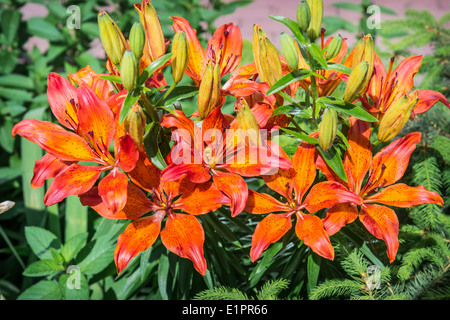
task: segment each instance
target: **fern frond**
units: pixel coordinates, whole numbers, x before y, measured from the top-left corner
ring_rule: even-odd
[[[368,261],[364,258],[364,254],[359,250],[355,249],[348,255],[349,256],[340,263],[342,267],[349,275],[358,276],[366,272],[369,265]]]
[[[276,280],[269,281],[264,284],[257,294],[257,299],[260,300],[276,300],[281,291],[288,288],[289,282],[288,280],[284,279],[274,279]]]
[[[330,279],[315,287],[312,291],[309,298],[313,300],[318,300],[331,297],[336,298],[340,297],[345,296],[349,297],[361,291],[362,291],[363,285],[362,283],[356,280],[342,279],[344,280],[334,279]]]
[[[230,288],[225,286],[221,286],[212,289],[208,289],[200,292],[195,295],[194,300],[249,300],[248,296],[240,290],[234,288]]]

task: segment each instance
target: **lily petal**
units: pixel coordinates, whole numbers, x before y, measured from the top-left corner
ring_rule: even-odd
[[[248,196],[248,188],[246,183],[242,177],[238,175],[231,173],[216,171],[213,177],[214,184],[218,187],[219,191],[220,190],[229,197],[230,201],[230,205],[231,215],[234,217],[243,211],[246,205],[247,200]]]
[[[118,144],[118,149],[116,157],[118,159],[117,166],[121,168],[124,172],[128,172],[132,171],[135,167],[140,155],[139,156],[139,151],[134,141],[130,135],[126,134],[119,139]]]
[[[448,108],[450,108],[450,103],[445,96],[441,93],[436,91],[428,90],[419,90],[418,99],[419,97],[419,99],[413,110],[414,115],[415,114],[419,114],[423,113],[427,111],[436,103],[440,101],[441,102]]]
[[[412,152],[415,150],[416,144],[420,142],[421,138],[421,134],[418,132],[413,132],[402,138],[393,141],[389,145],[382,149],[373,157],[371,165],[369,169],[369,178],[363,190],[368,195],[372,190],[393,184],[401,178],[405,172],[409,162]]]
[[[263,193],[259,193],[252,190],[248,190],[248,197],[246,205],[244,211],[249,213],[256,214],[262,214],[271,213],[279,211],[288,211],[292,208],[280,202],[271,196],[267,194]]]
[[[387,246],[387,252],[390,262],[394,261],[399,245],[398,236],[399,224],[398,219],[394,211],[388,207],[375,204],[365,204],[362,208],[359,216],[360,220],[369,232],[378,239],[384,240]]]
[[[250,257],[252,262],[256,261],[259,258],[263,251],[267,249],[269,245],[278,241],[287,231],[291,229],[292,225],[290,214],[286,213],[287,214],[270,214],[266,217],[260,222],[258,224],[253,234],[252,239],[252,246],[250,252]]]
[[[193,263],[196,270],[202,275],[206,274],[207,265],[206,260],[204,257],[203,246],[205,238],[203,227],[196,217],[190,215],[173,213],[169,215],[164,228],[161,232],[161,238],[162,242],[167,249],[181,257],[190,259]]]
[[[47,96],[52,112],[61,124],[66,127],[75,131],[77,130],[78,123],[77,112],[78,99],[77,98],[77,90],[70,82],[70,81],[56,73],[53,72],[48,75],[47,82]]]
[[[432,191],[428,191],[424,186],[412,187],[402,183],[389,186],[385,188],[379,192],[368,197],[363,201],[366,203],[379,203],[384,204],[389,206],[402,207],[404,208],[424,204],[432,203],[437,204],[442,207],[444,204],[442,197],[436,192]]]
[[[86,166],[77,164],[73,164],[58,174],[52,181],[48,189],[44,198],[44,202],[46,206],[50,206],[61,201],[70,195],[79,195],[85,193],[91,189],[99,177],[101,172],[102,167],[90,166]]]
[[[171,181],[179,179],[184,176],[187,176],[189,180],[195,183],[204,183],[209,181],[211,177],[209,172],[209,168],[202,164],[185,164],[182,163],[178,164],[172,164],[168,166],[162,171],[161,175],[161,179],[165,181]]]
[[[160,185],[160,180],[161,170],[156,167],[148,158],[143,147],[139,148],[139,158],[133,170],[128,173],[130,178],[136,185],[149,192],[152,192],[153,189],[157,189]]]
[[[334,249],[326,232],[325,232],[323,224],[321,219],[315,215],[303,214],[297,213],[297,220],[295,228],[296,233],[299,238],[316,253],[321,256],[327,259],[332,260],[334,259]]]
[[[99,194],[109,210],[114,214],[115,214],[123,210],[127,202],[127,193],[128,179],[127,175],[121,172],[114,168],[110,173],[100,180],[98,187]]]
[[[346,151],[343,164],[348,181],[348,188],[356,193],[359,193],[365,176],[370,166],[372,159],[372,155],[370,139],[371,132],[369,123],[350,116],[349,120],[350,124],[350,128],[348,132],[348,142],[350,147]]]
[[[45,182],[45,180],[53,178],[59,174],[63,170],[70,166],[73,162],[66,161],[62,161],[58,159],[54,156],[48,153],[46,153],[41,159],[36,161],[33,172],[33,176],[31,182],[31,186],[34,188],[39,188],[43,186]]]
[[[13,137],[17,134],[39,145],[43,149],[57,158],[64,161],[92,161],[102,163],[98,156],[86,142],[86,141],[76,134],[72,132],[67,131],[60,126],[51,122],[45,121],[40,121],[33,119],[24,119],[13,127],[12,132]]]
[[[293,179],[293,185],[296,196],[297,203],[301,203],[302,199],[315,180],[316,174],[316,168],[315,159],[316,149],[314,145],[305,142],[301,142],[297,148],[296,152],[292,157],[293,166],[295,170],[295,175]]]
[[[325,181],[314,185],[311,189],[303,203],[302,206],[311,213],[313,213],[325,208],[329,208],[339,203],[349,202],[358,205],[362,205],[362,199],[356,194],[350,191],[339,183],[332,181]]]
[[[121,235],[119,235],[114,254],[114,260],[119,274],[124,270],[133,257],[137,256],[141,252],[151,247],[156,240],[160,232],[161,226],[161,221],[164,216],[164,211],[161,211],[149,217],[145,217],[134,221],[129,224]]]
[[[325,230],[329,236],[330,236],[338,232],[341,228],[350,223],[354,221],[358,216],[358,211],[356,205],[352,203],[340,203],[335,205],[328,210],[326,217],[322,220],[324,225]]]
[[[173,209],[180,209],[187,213],[195,215],[205,214],[209,212],[214,211],[221,207],[224,203],[229,205],[229,198],[225,195],[212,183],[205,183],[203,184],[197,184],[194,190],[186,193],[182,193],[180,198],[177,199],[173,204]]]
[[[220,68],[222,76],[227,74],[233,71],[239,64],[241,60],[243,42],[242,37],[239,26],[235,25],[232,23],[228,23],[217,28],[209,42],[207,47],[206,54],[208,57],[208,52],[212,51],[214,55],[215,54],[221,53],[220,62]]]

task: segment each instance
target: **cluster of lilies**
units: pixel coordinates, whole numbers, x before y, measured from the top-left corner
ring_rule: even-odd
[[[181,17],[171,17],[175,34],[172,42],[164,37],[158,16],[149,0],[143,0],[136,8],[141,21],[134,25],[127,40],[106,12],[99,13],[99,25],[102,42],[108,57],[106,74],[98,74],[88,66],[66,77],[55,73],[49,73],[47,94],[51,110],[58,123],[26,119],[15,125],[13,132],[37,144],[47,152],[35,165],[31,186],[43,187],[46,180],[51,179],[43,202],[49,207],[72,195],[78,195],[82,204],[90,207],[104,218],[131,220],[119,238],[115,251],[115,262],[119,273],[126,268],[131,259],[152,246],[159,237],[166,248],[181,257],[190,259],[198,272],[204,276],[208,268],[203,249],[205,234],[197,215],[212,214],[222,206],[229,208],[232,218],[244,213],[264,216],[253,233],[250,259],[255,262],[269,246],[278,241],[294,226],[297,237],[315,253],[327,259],[334,259],[334,250],[329,237],[357,218],[373,236],[386,242],[388,260],[394,261],[399,245],[397,215],[391,207],[408,207],[430,203],[443,206],[443,199],[435,192],[398,182],[405,173],[412,153],[421,139],[421,133],[415,132],[396,138],[407,121],[426,111],[439,101],[450,108],[450,104],[441,93],[428,90],[413,90],[413,78],[419,69],[423,56],[412,56],[405,59],[393,70],[393,59],[387,71],[376,53],[369,35],[362,38],[350,53],[345,39],[333,36],[325,41],[321,28],[317,30],[321,1],[309,0],[298,6],[298,23],[286,18],[274,17],[292,30],[295,36],[282,38],[282,52],[276,49],[259,25],[253,26],[253,63],[241,65],[243,39],[239,27],[231,23],[219,26],[204,49],[189,21]],[[274,133],[285,130],[303,137],[290,156],[282,148]],[[344,146],[340,161],[344,173],[339,174],[325,151]],[[198,109],[189,116],[182,109],[182,98],[197,98]],[[245,180],[250,177],[261,179],[269,193],[251,189]],[[222,112],[225,101],[234,101],[235,115]],[[344,99],[331,97],[340,85],[346,86]],[[189,77],[194,85],[177,90],[183,76]],[[301,112],[308,125],[303,127],[296,122]],[[386,143],[376,154],[372,154],[372,145]],[[378,131],[378,137],[374,143],[371,134]],[[314,43],[318,37],[320,45]]]

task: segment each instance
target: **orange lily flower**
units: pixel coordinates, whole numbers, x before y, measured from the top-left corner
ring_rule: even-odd
[[[443,200],[437,193],[426,190],[423,186],[411,187],[401,183],[396,183],[403,175],[408,165],[411,155],[421,138],[421,134],[417,132],[409,134],[402,138],[395,140],[372,157],[370,138],[371,131],[369,123],[350,117],[350,127],[348,135],[348,140],[350,147],[346,151],[343,162],[348,182],[344,182],[332,172],[321,158],[317,158],[317,166],[326,176],[328,180],[340,183],[363,202],[361,208],[357,208],[356,204],[351,202],[338,204],[329,209],[323,222],[328,235],[333,235],[342,227],[358,218],[371,234],[377,238],[385,241],[387,246],[387,254],[391,262],[395,259],[399,244],[398,237],[398,230],[399,224],[395,211],[386,206],[409,207],[421,204],[434,203],[443,206]],[[365,176],[369,173],[367,182],[363,183]]]
[[[334,250],[320,218],[312,214],[319,210],[330,207],[342,202],[349,202],[360,203],[359,197],[348,191],[345,187],[334,181],[327,181],[316,184],[308,191],[316,178],[316,166],[315,162],[316,152],[315,146],[305,142],[301,142],[292,158],[293,168],[289,170],[280,170],[277,174],[269,176],[262,176],[268,187],[285,198],[286,202],[281,202],[270,195],[249,190],[248,200],[244,211],[254,214],[263,214],[270,213],[257,226],[253,235],[250,256],[252,261],[256,261],[262,253],[269,245],[278,241],[292,227],[291,217],[295,214],[297,218],[295,229],[297,236],[316,253],[328,259],[334,259]],[[310,214],[303,212],[307,210]],[[283,212],[277,214],[273,212]]]
[[[215,185],[230,198],[230,207],[232,215],[236,216],[244,209],[248,194],[247,184],[242,176],[247,177],[257,176],[279,168],[287,169],[292,166],[288,157],[281,148],[270,141],[268,145],[246,146],[241,143],[245,138],[238,129],[230,134],[226,129],[230,127],[230,123],[222,113],[220,107],[216,107],[204,120],[201,129],[190,119],[186,117],[182,111],[177,111],[164,115],[161,120],[161,126],[173,129],[173,136],[176,142],[171,152],[171,163],[162,171],[162,179],[167,181],[180,179],[185,174],[193,183],[204,183],[210,180],[212,176]],[[234,142],[236,138],[238,145]]]
[[[174,181],[165,181],[161,179],[161,172],[146,156],[145,151],[141,147],[139,159],[134,169],[128,173],[132,182],[128,186],[128,202],[121,212],[113,213],[107,208],[99,195],[99,190],[95,187],[90,191],[80,196],[81,204],[90,206],[102,216],[109,219],[129,219],[133,220],[119,237],[115,251],[115,263],[119,274],[123,271],[133,257],[152,246],[160,234],[163,245],[170,251],[184,258],[190,259],[193,263],[195,268],[200,274],[205,275],[207,266],[203,251],[203,244],[205,239],[203,227],[195,216],[217,210],[223,204],[228,204],[228,199],[213,183],[195,184],[184,177]],[[165,227],[161,231],[161,224],[166,216]],[[151,193],[151,199],[148,199],[144,191]],[[144,216],[147,212],[153,212],[152,216]]]
[[[411,56],[402,60],[394,70],[392,70],[395,59],[391,58],[389,68],[387,72],[378,55],[375,53],[374,71],[366,91],[359,99],[368,112],[380,120],[393,103],[401,97],[408,93],[413,89],[414,83],[413,78],[418,71],[422,63],[423,55],[418,55]],[[440,101],[450,109],[450,104],[443,94],[430,90],[418,90],[418,97],[419,99],[412,112],[412,116],[426,112],[436,103]]]
[[[94,81],[95,77],[80,80],[81,85],[77,88],[66,79],[55,73],[51,73],[48,78],[48,98],[52,112],[62,125],[70,130],[66,130],[61,126],[48,121],[40,121],[33,119],[26,119],[16,124],[12,130],[12,136],[18,134],[37,144],[48,153],[36,163],[31,183],[34,188],[41,187],[47,178],[53,178],[44,198],[44,202],[48,207],[61,201],[70,195],[78,195],[89,191],[100,177],[102,172],[111,171],[98,183],[101,196],[110,209],[115,212],[120,211],[126,203],[126,192],[128,181],[126,173],[133,169],[138,157],[137,147],[129,135],[125,134],[119,126],[112,108],[117,108],[120,93],[111,96],[104,100],[99,97],[94,90],[101,88],[111,89],[98,81]],[[109,152],[109,147],[112,142],[116,150],[115,157]],[[81,161],[93,162],[98,165],[93,166],[77,164]],[[93,88],[85,83],[97,84]],[[71,75],[71,79],[77,79],[77,75]],[[101,91],[100,96],[107,95]],[[92,77],[92,72],[86,72]],[[77,74],[83,74],[85,70]]]

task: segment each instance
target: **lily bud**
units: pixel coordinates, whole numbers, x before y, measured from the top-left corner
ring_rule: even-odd
[[[138,73],[137,66],[138,62],[134,54],[131,50],[127,50],[124,54],[120,66],[120,74],[123,86],[128,92],[134,89],[136,83],[137,71]]]
[[[282,51],[285,58],[291,70],[297,70],[298,68],[299,62],[299,58],[297,49],[294,41],[287,33],[283,32],[281,33],[280,42]]]
[[[323,117],[319,129],[319,146],[324,150],[329,149],[332,145],[337,133],[337,129],[338,119],[336,109],[328,108],[324,110]]]
[[[130,49],[138,60],[142,57],[144,49],[145,41],[145,32],[143,27],[141,23],[137,22],[135,23],[134,23],[130,31],[129,40],[129,45]]]
[[[143,0],[140,5],[134,5],[139,14],[141,23],[144,27],[145,32],[147,40],[148,52],[152,61],[153,61],[165,54],[165,40],[163,32],[159,18],[155,9],[150,0]]]
[[[185,32],[181,31],[176,33],[173,39],[172,50],[173,54],[172,59],[172,76],[175,83],[180,82],[184,74],[188,64],[189,60],[189,49],[187,40]]]
[[[259,25],[255,25],[253,31],[253,51],[256,67],[260,78],[262,82],[267,82],[271,86],[282,77],[282,67],[280,58],[278,52],[276,48],[264,32]]]
[[[378,140],[383,142],[388,141],[395,137],[403,128],[410,117],[413,110],[418,101],[418,90],[410,94],[406,94],[392,104],[386,112],[380,122],[378,134]]]
[[[297,9],[297,20],[299,27],[302,32],[306,32],[310,24],[311,18],[311,12],[308,4],[306,1],[302,1],[298,4]]]
[[[337,36],[333,38],[330,42],[326,51],[326,59],[328,60],[332,59],[338,55],[341,49],[342,45],[343,39],[341,35],[337,35]]]
[[[311,12],[311,20],[309,26],[307,30],[307,34],[311,42],[315,41],[319,36],[321,31],[321,27],[323,18],[323,0],[307,0],[308,5]]]
[[[198,102],[198,110],[200,118],[204,119],[219,102],[220,98],[220,83],[221,79],[220,74],[220,64],[209,60],[206,65],[204,73],[199,87]]]
[[[245,134],[248,138],[248,145],[261,145],[262,143],[260,133],[260,127],[256,118],[248,104],[245,99],[240,99],[236,101],[235,107],[236,115],[237,115],[238,129],[244,130]]]
[[[134,104],[128,114],[124,120],[123,124],[125,129],[125,132],[129,134],[138,147],[143,143],[143,138],[146,125],[146,118],[144,113],[141,107],[137,104]]]
[[[368,71],[369,65],[367,61],[362,61],[354,68],[349,76],[344,93],[343,101],[350,103],[353,102],[364,90],[366,86],[365,81]]]
[[[375,53],[373,40],[370,34],[369,34],[360,39],[360,40],[355,48],[353,53],[352,64],[352,68],[359,64],[362,61],[368,61],[368,72],[366,76],[365,83],[365,88],[369,82],[373,72],[374,66],[374,59]]]
[[[113,64],[116,65],[120,64],[122,56],[125,51],[127,47],[126,41],[122,33],[117,25],[107,13],[103,11],[101,11],[98,16],[98,22],[100,37],[103,47],[107,55]]]

